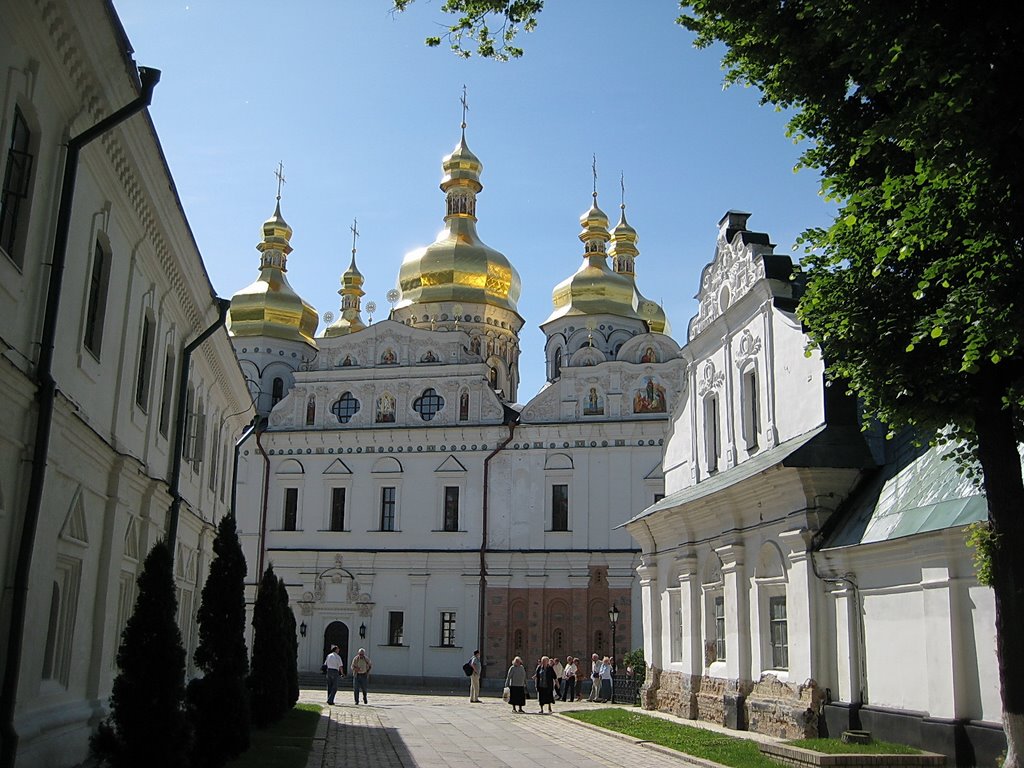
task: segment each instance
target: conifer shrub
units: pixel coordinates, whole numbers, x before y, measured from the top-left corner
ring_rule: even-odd
[[[288,672],[285,664],[287,649],[281,608],[279,580],[270,564],[265,571],[259,585],[252,623],[254,629],[251,662],[248,686],[251,697],[252,723],[262,729],[279,719],[289,707],[289,689]]]

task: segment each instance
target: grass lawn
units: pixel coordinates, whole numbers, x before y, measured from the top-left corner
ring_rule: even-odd
[[[298,704],[280,720],[265,730],[253,729],[251,733],[251,745],[248,751],[235,760],[227,764],[228,768],[304,768],[307,762],[314,734],[320,717],[321,706],[313,704]]]
[[[806,749],[828,754],[846,754],[850,753],[863,754],[920,754],[921,750],[909,746],[881,741],[874,741],[869,744],[844,743],[837,739],[817,738],[819,739],[804,739],[785,742],[785,744]]]
[[[617,708],[594,711],[565,712],[565,716],[668,747],[690,755],[737,768],[779,768],[780,764],[762,755],[755,741],[727,736],[708,730],[697,728]]]

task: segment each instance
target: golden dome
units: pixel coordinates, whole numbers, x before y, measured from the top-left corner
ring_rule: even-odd
[[[260,274],[256,281],[234,294],[228,314],[227,327],[230,335],[237,337],[252,337],[261,336],[306,343],[315,348],[314,336],[318,324],[317,311],[294,292],[285,275],[287,256],[293,249],[290,245],[291,229],[282,217],[279,200],[274,213],[263,225],[263,241],[256,246],[261,253]]]
[[[581,216],[580,222],[583,229],[579,236],[585,247],[583,263],[575,274],[558,284],[553,291],[554,310],[545,323],[566,316],[594,315],[603,314],[632,319],[640,319],[637,313],[636,296],[632,280],[611,270],[606,263],[605,243],[611,238],[607,229],[608,220],[597,204],[597,196],[595,192],[593,206]]]
[[[444,176],[439,188],[446,193],[447,206],[445,227],[431,245],[408,253],[402,262],[398,282],[402,295],[395,310],[418,304],[455,301],[465,304],[484,304],[516,312],[521,286],[519,274],[506,257],[483,243],[476,232],[476,194],[482,190],[479,178],[483,164],[467,147],[464,134],[459,143],[443,161]]]
[[[355,258],[356,250],[353,246],[351,264],[341,277],[341,288],[338,292],[342,299],[340,315],[336,321],[325,329],[324,337],[333,337],[354,333],[367,327],[362,320],[360,312],[360,299],[365,293],[362,289],[364,278],[357,268]]]

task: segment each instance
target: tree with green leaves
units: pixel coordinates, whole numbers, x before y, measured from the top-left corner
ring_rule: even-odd
[[[281,607],[281,583],[270,564],[265,571],[258,588],[252,623],[254,630],[251,663],[248,685],[251,694],[252,722],[258,727],[263,728],[277,721],[291,706],[289,675],[287,660],[293,643],[286,635],[286,624]]]
[[[194,735],[192,766],[196,768],[216,768],[249,748],[250,724],[249,692],[246,683],[248,656],[245,641],[245,607],[244,584],[246,564],[237,534],[234,515],[226,515],[221,519],[213,545],[214,558],[211,564],[198,612],[199,642],[194,655],[195,664],[204,674],[190,682],[187,689],[188,712]]]
[[[188,764],[189,730],[184,707],[185,654],[176,620],[177,606],[170,548],[161,540],[150,550],[137,581],[138,593],[133,612],[123,632],[117,658],[119,671],[114,681],[110,701],[110,714],[90,740],[91,753],[99,764],[119,768],[136,768],[143,765],[154,768],[177,768]]]
[[[283,656],[282,663],[286,672],[287,694],[287,708],[293,707],[298,700],[299,692],[297,664],[298,642],[297,627],[294,614],[290,606],[286,586],[283,579],[278,579],[278,609],[280,613],[282,632],[282,648]]]
[[[995,602],[997,647],[1004,728],[1009,744],[1005,768],[1020,768],[1024,736],[1024,657],[1013,649],[1024,648],[1024,524],[1024,487],[1019,450],[1024,437],[1024,203],[1024,21],[999,3],[967,7],[950,1],[893,3],[886,0],[797,2],[750,0],[692,0],[678,22],[695,33],[698,48],[724,43],[726,82],[757,86],[764,102],[792,111],[789,134],[808,143],[800,165],[820,171],[826,196],[841,206],[833,225],[804,234],[808,288],[798,310],[813,343],[829,363],[829,376],[860,398],[866,418],[876,418],[894,431],[907,427],[957,446],[955,455],[963,471],[980,473],[988,502],[988,529],[974,537],[985,544],[987,568]],[[514,19],[505,32],[532,29],[544,4],[475,0],[448,0],[442,10],[463,15],[448,33],[454,49],[465,57],[464,40],[476,41],[478,54],[498,59],[522,54],[504,34],[497,52],[488,19]]]
[[[468,58],[472,52],[463,46],[468,41],[475,43],[478,55],[503,61],[523,56],[523,50],[513,44],[520,32],[531,32],[536,26],[536,17],[543,8],[543,0],[446,0],[440,8],[443,13],[460,15],[459,19],[450,25],[444,35],[427,37],[424,43],[431,47],[439,46],[444,39],[448,42],[452,51],[460,57]],[[405,11],[413,0],[393,0],[393,12]]]

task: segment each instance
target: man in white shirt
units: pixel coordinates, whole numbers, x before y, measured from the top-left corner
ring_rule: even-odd
[[[327,703],[334,706],[338,683],[343,669],[343,661],[339,653],[339,649],[337,645],[332,645],[329,653],[324,662],[325,671],[327,683]]]
[[[479,703],[480,683],[480,678],[482,667],[479,650],[474,650],[472,657],[468,662],[472,668],[472,673],[470,676],[470,703]]]
[[[560,700],[572,702],[575,697],[575,689],[577,666],[577,660],[569,656],[563,669],[561,685]]]
[[[595,702],[600,698],[601,676],[602,661],[596,652],[592,656],[592,669],[591,676],[592,686],[588,701]]]

